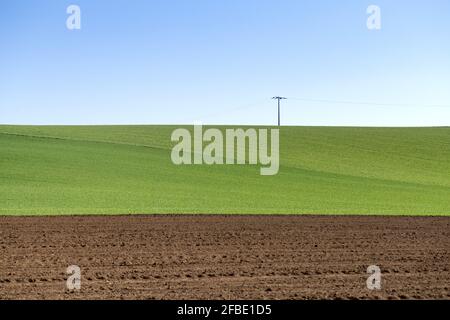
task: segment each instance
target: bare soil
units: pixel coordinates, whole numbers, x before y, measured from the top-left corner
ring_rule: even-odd
[[[144,216],[0,217],[0,299],[427,299],[450,299],[450,217],[293,216],[243,216],[217,215],[211,216],[175,215],[150,215]],[[66,287],[66,270],[69,265],[78,265],[81,269],[81,291],[70,292]],[[366,285],[367,269],[371,265],[380,266],[382,274],[381,290],[369,290]]]

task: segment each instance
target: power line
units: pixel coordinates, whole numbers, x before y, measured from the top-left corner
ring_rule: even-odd
[[[263,99],[259,99],[254,101],[254,102],[239,106],[233,106],[229,108],[225,107],[224,109],[217,110],[216,112],[212,112],[207,114],[198,115],[196,118],[190,117],[185,120],[185,122],[189,123],[193,120],[197,121],[197,120],[202,118],[205,119],[218,116],[225,114],[229,114],[234,112],[237,111],[245,110],[258,107],[262,104],[270,101],[266,98]]]
[[[436,108],[450,108],[450,105],[432,105],[410,104],[388,103],[365,102],[361,101],[353,101],[339,100],[317,99],[297,98],[289,97],[290,100],[294,100],[308,102],[316,102],[336,104],[341,104],[364,105],[381,106],[406,107],[415,107]]]
[[[278,101],[278,126],[282,125],[281,124],[281,110],[280,101],[286,99],[298,101],[317,103],[336,104],[359,105],[377,106],[384,107],[412,107],[435,108],[450,108],[450,105],[429,105],[413,104],[391,103],[382,103],[363,101],[346,100],[324,99],[303,98],[299,97],[285,97],[277,96],[270,98]],[[203,118],[209,118],[219,116],[223,114],[228,114],[247,109],[259,107],[264,103],[269,102],[268,98],[255,100],[253,103],[251,103],[239,106],[230,107],[224,106],[224,108],[208,114],[203,114],[203,116],[198,115],[195,119],[190,117],[190,119],[185,119],[184,122],[189,123],[193,120],[197,120]]]

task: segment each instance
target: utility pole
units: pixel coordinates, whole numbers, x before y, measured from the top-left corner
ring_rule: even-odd
[[[279,96],[275,96],[277,97],[273,97],[272,99],[276,99],[278,102],[278,126],[280,126],[281,125],[280,120],[280,101],[283,100],[287,99],[287,98]]]

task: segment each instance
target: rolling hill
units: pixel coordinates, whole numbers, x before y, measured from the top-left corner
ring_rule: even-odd
[[[372,128],[340,127],[282,127],[280,131],[280,170],[277,176],[259,176],[259,166],[175,166],[170,159],[172,143],[169,138],[176,126],[16,126],[0,125],[0,215],[70,214],[186,213],[334,214],[440,215],[450,215],[450,128]]]

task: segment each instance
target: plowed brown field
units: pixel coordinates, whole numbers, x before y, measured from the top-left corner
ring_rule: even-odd
[[[151,215],[141,216],[0,217],[0,299],[321,299],[351,298],[370,299],[388,299],[427,298],[450,299],[450,218],[442,217],[296,216],[234,216]],[[82,275],[81,290],[73,293],[66,289],[66,268],[70,265],[80,265]],[[368,276],[366,272],[368,265],[378,265],[382,272],[382,290],[367,290],[366,281]]]

